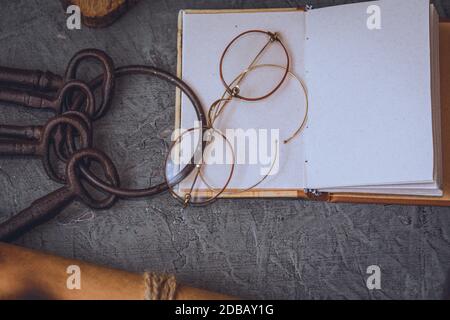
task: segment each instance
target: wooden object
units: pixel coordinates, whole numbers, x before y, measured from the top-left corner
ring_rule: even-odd
[[[69,5],[79,5],[82,16],[82,23],[88,27],[97,28],[101,28],[109,26],[130,9],[135,4],[140,0],[94,0],[96,1],[88,0],[60,0],[65,11]]]
[[[64,299],[112,300],[123,299],[140,300],[144,299],[145,288],[143,275],[103,267],[76,260],[63,258],[7,244],[0,242],[0,299],[53,299],[57,300]],[[180,300],[216,300],[231,299],[231,297],[178,284],[175,299]],[[80,289],[69,290],[67,286],[67,280],[70,275],[67,271],[68,266],[78,266],[80,270]]]

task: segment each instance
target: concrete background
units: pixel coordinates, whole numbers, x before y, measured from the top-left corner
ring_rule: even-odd
[[[148,199],[118,202],[111,210],[94,212],[79,204],[72,205],[60,216],[24,235],[16,243],[23,246],[136,272],[151,270],[173,272],[186,284],[246,298],[305,299],[439,299],[450,296],[450,209],[433,207],[364,205],[316,203],[296,200],[222,200],[208,207],[183,209],[168,193]],[[128,64],[156,65],[172,72],[176,71],[176,47],[177,13],[181,8],[211,8],[288,7],[304,5],[304,1],[142,1],[129,13],[109,28],[100,30],[87,29],[69,31],[66,27],[66,17],[58,1],[34,1],[17,0],[0,2],[0,65],[49,70],[62,74],[69,59],[78,50],[89,47],[101,48],[112,56],[117,66]],[[161,167],[174,117],[173,89],[159,82],[137,77],[126,81],[118,81],[118,96],[109,114],[96,124],[96,144],[112,156],[121,172],[124,185],[139,186],[160,180]],[[5,219],[29,205],[34,200],[59,187],[48,179],[39,160],[1,158],[0,163],[0,220]],[[1,104],[0,123],[41,124],[48,118],[47,114]],[[369,291],[366,287],[366,267],[379,264],[382,271],[382,290]],[[450,12],[449,1],[435,1],[442,17]],[[314,7],[358,1],[309,1]],[[96,69],[84,68],[82,74],[86,77],[96,73]]]

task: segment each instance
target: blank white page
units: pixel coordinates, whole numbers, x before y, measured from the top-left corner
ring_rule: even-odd
[[[183,12],[182,47],[182,77],[194,90],[203,104],[206,111],[212,103],[225,92],[219,76],[219,64],[222,53],[229,42],[240,33],[249,30],[258,29],[266,31],[278,32],[282,38],[290,54],[291,62],[291,71],[301,78],[304,76],[303,58],[305,33],[304,11],[282,11],[278,12],[244,12],[222,13],[197,13]],[[280,140],[280,149],[278,154],[279,166],[275,174],[267,178],[258,188],[279,189],[304,189],[304,174],[303,135],[298,137],[287,145],[282,144],[282,140],[288,138],[299,126],[303,118],[305,106],[303,93],[297,82],[289,77],[285,83],[276,94],[269,98],[255,103],[234,101],[229,104],[217,123],[217,128],[225,132],[226,129],[279,129]],[[260,164],[241,164],[235,167],[235,172],[228,188],[245,189],[262,179]],[[182,101],[181,122],[183,128],[192,128],[195,117],[192,107],[184,107],[190,103],[183,97]],[[223,172],[207,171],[210,179],[214,179],[214,175],[223,175]],[[268,170],[272,161],[263,166]],[[268,79],[260,79],[261,83]],[[235,150],[236,154],[242,150]]]
[[[427,182],[433,181],[433,144],[431,102],[429,4],[428,0],[382,0],[313,10],[308,12],[306,17],[307,35],[305,59],[306,77],[310,100],[309,124],[306,132],[307,184],[308,188],[320,188]],[[381,30],[370,30],[367,26],[367,9],[372,4],[381,8]]]

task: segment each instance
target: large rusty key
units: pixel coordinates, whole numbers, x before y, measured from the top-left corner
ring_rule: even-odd
[[[47,221],[59,214],[65,207],[75,200],[80,201],[89,207],[95,209],[105,209],[111,207],[116,200],[116,196],[111,194],[102,199],[97,199],[91,196],[81,182],[82,176],[79,172],[78,168],[82,161],[90,160],[99,163],[104,171],[105,177],[111,185],[119,186],[119,177],[116,169],[112,161],[101,151],[94,149],[81,149],[72,155],[67,164],[66,171],[67,181],[65,186],[33,202],[31,206],[17,214],[0,224],[0,241],[9,241],[37,225]]]
[[[58,173],[54,166],[55,162],[50,160],[51,152],[51,143],[61,143],[61,141],[55,141],[54,137],[60,130],[61,126],[66,126],[74,129],[78,134],[79,143],[80,148],[87,148],[92,146],[92,132],[87,122],[80,117],[75,116],[76,113],[70,113],[66,115],[57,116],[51,119],[42,127],[23,127],[21,130],[19,126],[10,127],[6,126],[0,126],[0,132],[8,133],[17,135],[22,134],[27,135],[31,135],[30,139],[14,140],[8,139],[0,140],[0,156],[29,156],[41,158],[44,168],[51,179],[61,183],[65,181],[65,176]],[[69,143],[68,147],[71,153],[75,151],[76,146],[70,143],[75,141],[62,140]],[[67,160],[63,157],[60,157],[62,161]],[[57,150],[61,146],[55,146]]]

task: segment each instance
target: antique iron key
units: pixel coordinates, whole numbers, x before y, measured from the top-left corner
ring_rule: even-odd
[[[108,195],[102,199],[96,199],[89,194],[81,182],[82,175],[79,173],[78,166],[82,161],[89,160],[99,163],[104,171],[106,179],[113,185],[119,186],[119,177],[116,169],[113,163],[103,152],[93,149],[81,149],[72,155],[67,163],[66,172],[67,180],[65,186],[35,201],[27,208],[0,224],[0,241],[9,241],[37,225],[47,221],[59,214],[65,207],[75,200],[80,201],[89,207],[95,209],[105,209],[111,207],[116,200],[116,195]]]

